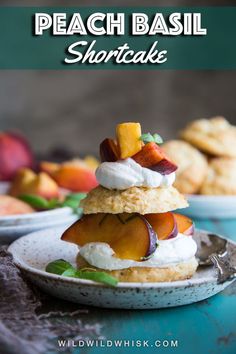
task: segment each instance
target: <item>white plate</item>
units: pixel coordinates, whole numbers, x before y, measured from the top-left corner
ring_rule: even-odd
[[[35,212],[35,213],[15,215],[0,216],[0,229],[1,231],[1,227],[9,226],[26,225],[44,222],[49,223],[53,221],[54,220],[62,220],[62,218],[72,216],[73,212],[71,208],[67,207],[62,207],[64,208],[58,208],[51,210]],[[0,182],[0,194],[6,194],[8,189],[9,189],[9,183],[7,182]]]
[[[181,209],[181,213],[188,216],[193,217],[204,219],[207,218],[220,218],[218,219],[235,218],[236,216],[236,196],[217,196],[195,195],[186,195],[189,203],[189,207],[185,209]]]
[[[43,222],[45,223],[60,220],[63,218],[71,217],[73,215],[73,211],[71,208],[67,207],[62,207],[64,208],[58,208],[50,210],[44,211],[35,212],[35,213],[15,215],[4,216],[0,217],[0,231],[2,227],[25,225],[33,225],[37,223],[37,224]]]
[[[36,232],[21,238],[14,242],[8,249],[13,256],[15,263],[25,274],[29,279],[43,290],[57,297],[78,303],[102,307],[113,308],[140,309],[150,309],[177,306],[188,304],[202,300],[214,295],[224,289],[230,283],[218,284],[213,267],[200,268],[196,273],[192,279],[188,280],[165,283],[120,283],[115,287],[110,287],[87,280],[83,280],[55,275],[45,272],[45,266],[51,261],[62,258],[70,262],[74,265],[78,249],[76,245],[62,241],[60,237],[63,231],[62,229],[49,229]],[[197,231],[198,234],[206,235],[206,231]]]

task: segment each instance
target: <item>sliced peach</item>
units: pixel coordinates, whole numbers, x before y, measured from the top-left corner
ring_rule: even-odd
[[[30,182],[27,189],[27,194],[32,194],[37,195],[43,197],[47,199],[58,198],[60,194],[59,192],[59,188],[56,182],[47,174],[43,172],[42,172],[37,175],[35,179]]]
[[[142,150],[132,157],[133,159],[143,167],[145,167],[151,169],[164,175],[169,174],[173,172],[177,169],[177,166],[171,161],[169,159],[163,150],[154,142],[150,142],[143,146]]]
[[[163,159],[155,165],[148,167],[152,170],[158,172],[163,175],[167,175],[177,170],[178,167],[171,161],[166,157]]]
[[[31,213],[35,211],[34,209],[24,202],[17,199],[13,197],[4,195],[0,195],[0,216],[15,215],[22,214],[26,214]]]
[[[173,213],[174,217],[176,221],[179,233],[181,233],[189,236],[193,235],[194,231],[194,225],[193,221],[189,218],[183,215],[177,213]]]
[[[97,169],[100,163],[99,162],[95,157],[91,155],[86,155],[88,156],[85,156],[84,160],[83,160],[87,167],[94,171]]]
[[[170,212],[165,212],[167,213],[147,214],[146,213],[145,217],[156,233],[159,240],[163,240],[172,238],[177,236],[178,232],[177,224],[174,215]]]
[[[142,141],[140,140],[141,134],[141,125],[138,123],[134,123],[130,122],[128,123],[122,123],[117,125],[116,130],[117,141],[119,149],[121,159],[125,159],[134,155],[140,151],[142,147]]]
[[[105,140],[104,139],[100,145],[100,157],[102,162],[114,162],[118,160],[119,158],[119,152],[117,144],[113,139],[107,138]]]
[[[18,170],[12,182],[8,193],[12,196],[18,196],[22,194],[26,194],[29,184],[30,183],[36,178],[36,174],[30,169],[26,168],[21,168],[23,169]]]
[[[130,259],[139,261],[148,256],[155,251],[157,241],[156,234],[144,218],[138,215],[131,216],[126,214],[106,214],[100,213],[96,214],[84,215],[81,220],[80,220],[75,223],[64,232],[62,236],[62,240],[78,244],[80,247],[91,242],[103,242],[108,243],[115,253],[117,257],[124,259]]]
[[[98,185],[95,175],[94,171],[80,163],[72,161],[62,164],[59,169],[52,174],[53,179],[57,182],[60,187],[68,189],[75,192],[87,192],[94,188]]]
[[[45,161],[41,161],[43,162],[40,162],[40,170],[44,172],[45,172],[51,176],[60,168],[60,164],[52,162]]]
[[[27,167],[31,168],[33,166],[34,162],[33,154],[29,145],[25,138],[19,134],[11,132],[0,132],[0,180],[7,181],[12,179],[20,168]]]
[[[141,151],[134,155],[132,158],[143,167],[149,167],[158,164],[165,156],[165,154],[163,150],[154,142],[150,142],[143,146]]]
[[[46,173],[42,172],[37,175],[32,171],[28,169],[23,169],[18,172],[9,190],[9,194],[17,197],[26,194],[38,195],[47,199],[55,198],[59,197],[59,188],[56,182]]]

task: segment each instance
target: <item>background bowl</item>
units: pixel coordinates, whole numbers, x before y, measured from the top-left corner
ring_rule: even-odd
[[[63,207],[45,211],[41,211],[33,213],[17,215],[0,216],[0,244],[8,244],[15,240],[19,237],[28,233],[46,228],[51,228],[59,226],[66,228],[69,226],[79,218],[79,216],[75,214],[71,208],[67,207]],[[0,194],[6,194],[9,187],[9,183],[5,182],[0,182]]]
[[[189,207],[185,209],[181,209],[181,213],[188,216],[198,218],[204,219],[211,218],[225,219],[230,218],[236,218],[236,196],[218,196],[196,195],[186,195],[189,203]]]

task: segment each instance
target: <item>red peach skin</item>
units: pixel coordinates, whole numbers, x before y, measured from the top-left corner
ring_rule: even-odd
[[[137,215],[132,216],[125,214],[106,214],[100,213],[98,214],[84,215],[81,220],[78,221],[66,230],[62,236],[62,240],[74,243],[82,246],[90,242],[103,242],[108,243],[115,253],[117,257],[124,259],[130,259],[139,261],[148,256],[155,251],[157,238],[155,233],[146,221],[144,217]]]
[[[5,181],[11,180],[14,176],[18,169],[25,167],[33,167],[33,155],[28,143],[21,135],[15,133],[7,132],[0,132],[0,180]]]

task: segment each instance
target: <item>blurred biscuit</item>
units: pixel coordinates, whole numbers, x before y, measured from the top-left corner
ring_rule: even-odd
[[[162,147],[166,153],[175,164],[179,167],[176,172],[176,179],[174,185],[181,193],[192,194],[198,192],[202,184],[207,172],[207,161],[204,155],[195,148],[188,143],[180,140],[171,140],[162,145]]]
[[[209,163],[208,171],[207,176],[200,190],[201,194],[210,195],[236,195],[236,159],[230,158],[213,158]]]
[[[89,264],[78,254],[76,262],[79,268],[87,267],[106,272],[116,278],[121,282],[168,282],[188,279],[192,277],[196,271],[198,263],[195,257],[191,258],[190,260],[163,268],[153,267],[133,267],[119,270],[115,270],[109,271],[94,267]]]
[[[180,137],[188,142],[197,148],[206,153],[215,156],[236,157],[236,127],[232,126],[225,118],[221,117],[215,117],[210,119],[200,119],[188,124],[186,128],[180,133]]]
[[[110,190],[100,186],[99,186],[89,192],[86,198],[82,200],[81,205],[85,214],[102,213],[118,214],[119,213],[137,213],[141,214],[156,213],[162,213],[180,208],[184,208],[188,206],[188,204],[184,196],[179,193],[174,187],[162,188],[156,188],[134,187],[124,190]]]

